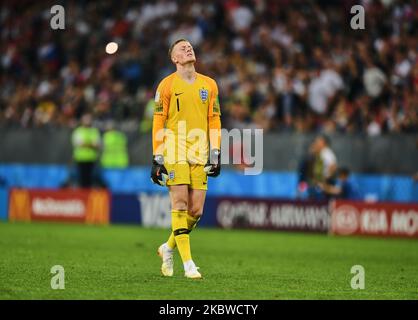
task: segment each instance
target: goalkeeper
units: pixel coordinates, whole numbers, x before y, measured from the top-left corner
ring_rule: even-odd
[[[152,134],[153,138],[153,155],[151,177],[153,182],[162,186],[168,185],[171,201],[172,231],[167,241],[158,248],[158,253],[162,259],[161,273],[165,276],[173,276],[173,254],[176,246],[180,254],[183,264],[186,278],[198,279],[202,277],[191,257],[190,239],[189,235],[202,216],[207,187],[207,177],[217,177],[220,173],[220,146],[221,134],[220,109],[217,84],[214,80],[195,71],[194,65],[196,61],[195,54],[192,46],[186,39],[179,39],[170,46],[169,57],[176,67],[176,71],[162,80],[159,85],[156,92]]]

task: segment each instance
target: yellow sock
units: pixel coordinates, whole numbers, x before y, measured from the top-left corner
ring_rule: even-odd
[[[191,232],[195,227],[200,218],[201,217],[197,217],[197,218],[190,215],[187,215],[187,218],[188,228],[190,231]]]
[[[200,217],[196,218],[192,216],[188,215],[187,216],[187,220],[188,228],[190,232],[195,228],[197,223],[200,219]],[[175,238],[173,233],[172,231],[166,243],[170,249],[175,249],[176,247],[176,243]]]
[[[183,262],[193,259],[191,257],[190,242],[188,225],[187,220],[187,210],[172,210],[172,228],[174,237],[181,257]]]
[[[175,236],[177,247],[181,257],[183,263],[192,259],[191,254],[190,243],[190,239],[188,234],[182,234]]]
[[[166,243],[167,243],[168,247],[171,249],[175,249],[176,247],[176,243],[175,238],[173,232],[171,232],[171,233]]]

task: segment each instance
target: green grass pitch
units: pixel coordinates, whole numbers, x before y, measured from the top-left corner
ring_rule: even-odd
[[[293,233],[211,229],[198,228],[191,233],[193,257],[205,279],[191,280],[184,277],[180,258],[177,252],[175,259],[175,274],[171,279],[160,276],[160,259],[156,254],[156,249],[168,236],[168,230],[143,228],[136,226],[93,226],[66,224],[38,223],[27,224],[1,222],[0,230],[0,299],[212,299],[418,299],[418,240],[347,237]],[[365,290],[353,290],[349,284],[353,276],[350,272],[352,265],[362,265],[365,269]],[[52,275],[49,270],[55,265],[62,265],[65,270],[65,290],[52,290],[50,284]]]

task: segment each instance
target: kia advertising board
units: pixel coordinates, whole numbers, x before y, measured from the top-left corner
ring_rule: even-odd
[[[109,204],[110,198],[108,192],[103,190],[65,189],[56,190],[38,189],[12,189],[10,193],[9,208],[9,219],[12,221],[54,221],[73,222],[99,224],[107,224],[109,221]]]
[[[407,237],[418,238],[418,204],[388,203],[370,203],[338,200],[331,203],[332,220],[331,227],[331,233],[339,235],[369,235],[384,236]]]

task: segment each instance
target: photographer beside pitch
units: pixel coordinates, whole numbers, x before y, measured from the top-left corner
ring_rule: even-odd
[[[158,248],[158,253],[162,259],[161,273],[165,276],[173,276],[173,256],[174,250],[177,246],[183,263],[186,277],[196,279],[202,277],[192,259],[189,234],[195,227],[202,214],[207,188],[207,177],[217,177],[220,173],[220,150],[221,132],[220,110],[217,85],[214,80],[195,71],[194,65],[196,60],[193,48],[187,40],[179,39],[170,46],[169,57],[176,66],[176,71],[165,78],[160,83],[156,92],[152,134],[153,144],[153,156],[151,178],[153,182],[162,186],[168,185],[171,201],[172,231],[167,241]]]

